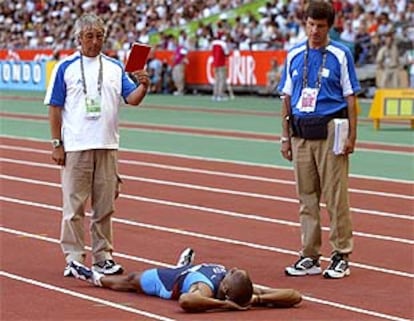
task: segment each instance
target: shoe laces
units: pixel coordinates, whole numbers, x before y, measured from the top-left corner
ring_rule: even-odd
[[[329,267],[330,269],[334,269],[335,268],[339,265],[341,261],[345,261],[344,259],[344,255],[339,253],[337,253],[333,255],[331,259],[331,263]]]
[[[115,265],[115,262],[113,260],[109,259],[107,260],[106,260],[101,263],[95,264],[102,268],[106,268],[105,267],[109,268]]]

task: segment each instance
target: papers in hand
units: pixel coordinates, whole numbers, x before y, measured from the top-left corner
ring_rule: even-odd
[[[144,69],[151,47],[150,45],[139,43],[134,43],[132,46],[131,50],[126,63],[125,70],[127,72],[133,72],[135,71]]]
[[[349,124],[348,119],[344,119],[336,118],[334,120],[334,126],[335,130],[334,137],[333,151],[335,155],[343,154],[345,143],[348,136],[349,128]]]

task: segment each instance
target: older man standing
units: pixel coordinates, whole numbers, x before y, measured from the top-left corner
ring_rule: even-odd
[[[149,79],[146,71],[137,71],[133,74],[139,82],[138,86],[127,76],[121,63],[103,54],[102,49],[106,34],[104,22],[97,15],[87,14],[80,17],[75,24],[75,35],[80,45],[80,49],[70,56],[60,61],[54,68],[44,101],[49,107],[49,117],[52,140],[52,158],[55,163],[62,166],[61,171],[63,202],[63,212],[61,228],[61,246],[67,263],[63,276],[72,276],[69,264],[73,261],[84,262],[86,256],[84,234],[84,222],[86,201],[90,198],[92,210],[90,225],[93,269],[104,274],[118,274],[123,272],[122,266],[114,262],[112,257],[113,243],[111,218],[115,208],[114,203],[118,193],[120,180],[117,163],[117,151],[119,147],[119,136],[118,123],[121,98],[130,105],[139,105],[145,96],[149,85]]]

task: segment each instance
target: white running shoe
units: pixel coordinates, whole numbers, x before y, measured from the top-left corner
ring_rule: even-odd
[[[317,275],[322,273],[322,270],[320,266],[319,260],[308,257],[300,257],[298,261],[292,266],[286,267],[285,270],[285,274],[289,276],[300,276],[313,275]]]
[[[110,259],[100,262],[93,264],[92,269],[92,270],[102,274],[109,275],[122,274],[123,272],[123,268],[121,265]]]
[[[337,253],[332,256],[330,264],[326,270],[324,270],[323,275],[326,278],[337,279],[345,277],[350,275],[350,270],[348,260],[344,259],[344,255]]]
[[[98,286],[102,287],[101,278],[105,275],[100,273],[99,273],[90,269],[82,264],[76,261],[71,261],[69,264],[71,272],[71,273],[75,278],[89,282],[97,286]]]
[[[193,263],[194,261],[195,254],[194,250],[190,248],[186,248],[180,255],[180,256],[177,262],[176,266],[179,267],[185,266]]]

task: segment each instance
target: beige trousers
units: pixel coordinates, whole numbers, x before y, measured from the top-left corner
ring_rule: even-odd
[[[181,63],[173,67],[172,72],[172,76],[174,84],[177,90],[177,92],[182,93],[180,94],[184,93],[185,85],[185,64],[183,63]]]
[[[216,97],[224,97],[224,95],[226,87],[227,67],[225,66],[223,67],[216,67],[215,70],[214,82],[213,91],[213,96]]]
[[[120,182],[117,165],[117,150],[108,150],[102,149],[66,153],[66,162],[61,172],[63,200],[63,215],[61,225],[61,246],[67,262],[74,260],[83,262],[86,255],[85,247],[84,224],[86,201],[90,198],[92,214],[90,221],[90,230],[92,253],[92,263],[96,263],[107,259],[111,259],[113,248],[111,216],[115,209],[114,205],[115,197]]]
[[[292,138],[292,148],[294,169],[300,206],[299,213],[301,228],[301,238],[302,246],[301,255],[308,257],[317,258],[321,255],[320,251],[322,243],[322,238],[320,216],[320,206],[321,196],[325,200],[330,220],[330,230],[329,239],[333,252],[345,254],[351,253],[353,249],[352,224],[349,208],[348,185],[348,156],[336,155],[332,152],[334,137],[334,131],[333,120],[328,123],[328,136],[326,140],[308,140],[296,137]]]

